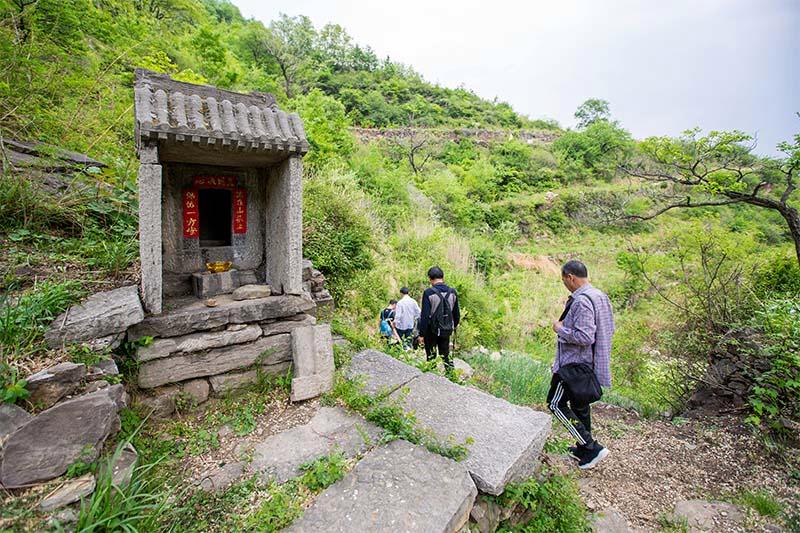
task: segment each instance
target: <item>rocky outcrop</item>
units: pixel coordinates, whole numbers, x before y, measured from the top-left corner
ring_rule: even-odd
[[[365,456],[345,477],[322,492],[300,518],[285,531],[292,532],[323,531],[346,531],[350,533],[389,531],[447,533],[460,531],[467,522],[477,491],[469,475],[460,464],[402,440],[397,440],[384,447],[376,448]]]
[[[2,450],[0,461],[0,483],[7,488],[14,488],[51,479],[63,474],[72,463],[79,459],[88,462],[97,458],[101,446],[110,433],[118,431],[120,424],[118,412],[125,405],[126,395],[122,385],[115,385],[62,402],[42,412],[15,430],[8,438]]]
[[[77,305],[72,306],[64,313],[54,320],[44,337],[51,349],[70,343],[90,342],[111,336],[116,336],[124,332],[131,326],[140,322],[144,317],[144,313],[138,294],[138,290],[134,285],[94,294]]]

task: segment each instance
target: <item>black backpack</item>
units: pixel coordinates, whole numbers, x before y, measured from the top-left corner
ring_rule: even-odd
[[[435,331],[438,336],[448,336],[454,331],[454,322],[452,308],[449,299],[449,295],[452,294],[450,290],[442,291],[434,289],[440,299],[440,303],[435,308],[431,317],[431,331]]]

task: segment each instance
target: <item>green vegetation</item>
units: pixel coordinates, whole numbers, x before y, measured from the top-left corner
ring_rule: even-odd
[[[769,492],[762,490],[756,491],[745,491],[741,493],[737,499],[737,503],[744,505],[753,509],[761,516],[777,518],[782,514],[784,507],[781,502],[775,499]]]
[[[503,506],[519,505],[531,513],[531,517],[523,524],[513,527],[502,522],[497,532],[541,533],[557,531],[567,533],[584,533],[591,530],[587,517],[587,510],[580,497],[576,481],[569,477],[547,474],[542,482],[533,479],[522,483],[509,484],[502,495],[497,498]]]

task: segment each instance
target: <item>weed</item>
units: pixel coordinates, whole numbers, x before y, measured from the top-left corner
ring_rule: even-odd
[[[90,459],[94,456],[94,449],[92,445],[87,445],[82,450],[78,459],[68,467],[66,474],[67,478],[72,478],[79,477],[87,473],[96,471],[98,464]]]
[[[488,392],[504,398],[513,403],[521,405],[528,405],[545,402],[552,374],[550,366],[528,355],[516,353],[506,353],[497,361],[493,360],[489,355],[477,352],[471,355],[468,361],[478,372],[491,378],[487,383],[477,379],[477,386],[488,388]]]
[[[197,402],[193,396],[181,390],[176,396],[174,400],[176,412],[179,414],[183,414],[187,413],[193,409],[197,406]]]
[[[668,513],[662,513],[657,517],[657,521],[663,533],[688,533],[689,530],[687,518],[683,517],[677,517]]]
[[[546,441],[544,447],[545,452],[550,453],[561,454],[565,454],[569,446],[573,444],[572,439],[563,437],[556,436],[555,434],[551,434],[551,435]]]
[[[777,517],[783,512],[783,505],[768,492],[765,490],[752,491],[748,490],[743,492],[735,499],[737,503],[750,507],[763,516],[770,517]]]
[[[121,441],[98,475],[95,490],[89,499],[81,503],[76,529],[79,532],[126,531],[155,531],[161,529],[161,524],[169,517],[172,498],[169,493],[147,477],[157,463],[143,464],[135,468],[128,484],[124,486],[117,486],[113,481],[113,465],[121,454],[126,443]]]
[[[2,402],[13,404],[20,400],[24,400],[30,396],[30,391],[26,390],[27,385],[27,381],[23,379],[18,379],[18,370],[9,366],[4,363],[0,363],[0,384],[2,388],[0,392]]]
[[[509,484],[501,495],[496,497],[504,507],[519,505],[531,512],[533,516],[527,523],[516,528],[510,527],[506,524],[500,524],[499,532],[521,531],[527,533],[544,533],[556,531],[567,533],[584,533],[590,529],[587,518],[587,510],[581,499],[576,482],[572,478],[550,474],[541,483],[534,479],[519,483]]]
[[[323,490],[343,477],[345,472],[346,464],[344,456],[341,452],[335,452],[299,466],[304,473],[301,478],[301,482],[311,491],[318,491]]]
[[[85,345],[74,344],[67,347],[67,352],[72,363],[83,364],[88,367],[111,358],[110,350],[106,350],[98,352]]]

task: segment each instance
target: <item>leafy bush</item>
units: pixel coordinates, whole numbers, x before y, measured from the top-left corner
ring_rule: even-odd
[[[336,296],[341,296],[356,273],[372,269],[373,261],[371,251],[379,237],[375,235],[376,231],[359,206],[364,201],[356,189],[353,178],[329,172],[315,175],[305,181],[303,219],[304,223],[303,234],[304,253],[328,279],[331,292]]]
[[[310,166],[316,166],[333,161],[345,161],[354,150],[354,140],[348,129],[350,123],[346,116],[344,106],[334,98],[325,94],[318,89],[314,89],[307,94],[296,97],[290,103],[293,109],[299,113],[302,119],[311,148],[304,160]]]
[[[629,133],[614,123],[604,120],[599,120],[592,123],[582,131],[567,131],[553,143],[553,151],[557,155],[560,165],[560,171],[565,182],[584,181],[591,178],[609,180],[614,176],[618,165],[631,154],[633,147],[632,139]]]

